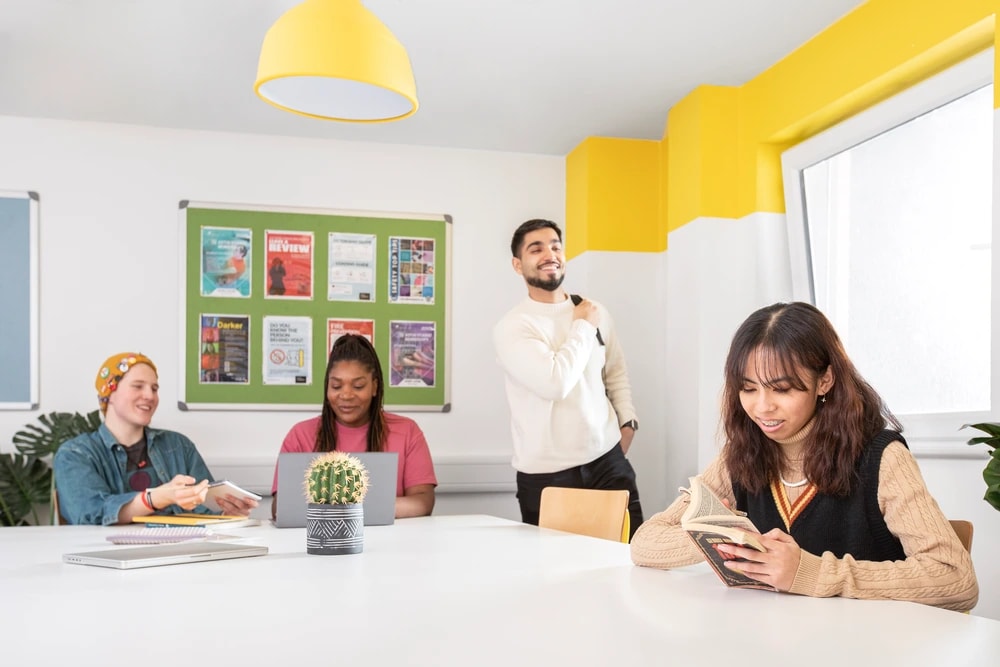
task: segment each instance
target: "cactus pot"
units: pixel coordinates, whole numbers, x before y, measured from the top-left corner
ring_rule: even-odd
[[[307,553],[318,555],[336,555],[361,553],[363,549],[364,525],[362,504],[320,504],[308,503],[306,514],[306,539]]]

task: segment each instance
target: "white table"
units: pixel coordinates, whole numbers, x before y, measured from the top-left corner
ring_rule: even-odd
[[[292,665],[552,665],[563,667],[585,665],[784,664],[809,667],[820,665],[997,665],[1000,654],[1000,622],[910,603],[808,598],[767,592],[726,589],[705,564],[668,572],[632,566],[626,545],[551,531],[486,516],[442,516],[398,521],[394,526],[366,528],[365,553],[351,556],[313,556],[305,554],[304,530],[264,526],[233,531],[271,548],[266,557],[122,571],[62,563],[63,552],[109,548],[105,537],[117,528],[67,527],[0,528],[0,663],[12,666],[39,664],[158,666],[249,665],[261,667]]]

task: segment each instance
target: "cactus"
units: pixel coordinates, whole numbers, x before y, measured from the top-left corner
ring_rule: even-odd
[[[368,489],[369,479],[368,471],[359,459],[343,452],[333,451],[317,457],[309,465],[305,474],[305,491],[309,503],[320,504],[352,504],[361,503]]]

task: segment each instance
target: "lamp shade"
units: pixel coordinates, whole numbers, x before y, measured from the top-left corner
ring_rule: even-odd
[[[281,109],[313,118],[354,122],[379,122],[397,120],[413,115],[418,108],[415,83],[408,54],[392,32],[357,0],[308,0],[288,10],[275,22],[265,35],[260,54],[254,91],[265,101]]]

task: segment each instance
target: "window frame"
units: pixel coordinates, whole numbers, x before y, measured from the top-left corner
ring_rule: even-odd
[[[991,47],[784,151],[781,157],[791,275],[792,297],[797,300],[816,304],[811,246],[804,197],[804,170],[824,160],[914,119],[986,85],[994,83],[994,51]],[[1000,263],[1000,140],[997,124],[998,110],[994,108],[992,239],[991,244],[991,326],[990,411],[925,413],[896,414],[904,424],[906,440],[915,454],[927,457],[956,458],[981,458],[981,450],[960,445],[978,433],[970,430],[960,431],[961,424],[1000,420],[1000,346],[997,334],[1000,330],[1000,286],[995,285]]]

